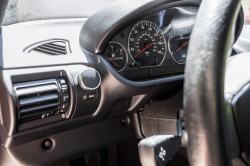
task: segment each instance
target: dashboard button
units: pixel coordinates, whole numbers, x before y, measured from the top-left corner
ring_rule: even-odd
[[[95,98],[95,94],[92,94],[87,97],[90,99],[94,99]]]
[[[84,102],[86,100],[88,100],[88,95],[84,95],[83,98]]]

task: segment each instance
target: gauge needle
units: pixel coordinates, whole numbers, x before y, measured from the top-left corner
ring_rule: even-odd
[[[137,56],[149,47],[153,44],[153,42],[150,44],[138,53],[133,57],[135,58]]]
[[[118,67],[120,66],[118,65],[113,61],[106,56],[104,55],[107,59]]]
[[[181,46],[178,50],[173,53],[173,55],[176,53],[182,48],[189,43],[187,42]]]

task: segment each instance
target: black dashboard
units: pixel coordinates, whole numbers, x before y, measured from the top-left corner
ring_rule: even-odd
[[[137,113],[144,110],[147,106],[151,104],[153,99],[162,94],[166,94],[173,89],[182,87],[189,39],[201,1],[197,0],[176,1],[172,0],[166,1],[139,1],[135,3],[131,0],[126,1],[118,1],[98,12],[88,19],[66,19],[35,21],[4,26],[0,30],[0,89],[1,143],[0,156],[5,156],[0,165],[7,163],[26,165],[33,165],[39,163],[43,165],[53,165],[80,156],[85,153],[112,145],[134,137],[143,138],[140,126],[140,120]],[[243,14],[241,10],[235,29],[235,40],[239,37],[243,24]],[[43,143],[49,140],[53,144],[49,147],[45,147]]]

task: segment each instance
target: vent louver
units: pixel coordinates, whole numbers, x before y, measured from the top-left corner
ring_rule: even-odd
[[[70,53],[69,45],[68,41],[64,40],[49,40],[51,41],[47,41],[36,44],[32,46],[25,50],[26,53],[40,53],[48,55],[66,55]]]
[[[51,116],[56,115],[60,113],[65,112],[69,105],[69,98],[68,87],[64,79],[47,79],[45,80],[33,81],[14,84],[14,89],[16,94],[18,110],[18,115],[19,123],[21,123],[38,119],[45,118]]]

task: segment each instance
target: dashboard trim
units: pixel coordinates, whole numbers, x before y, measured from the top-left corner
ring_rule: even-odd
[[[168,8],[179,6],[195,6],[199,7],[202,0],[193,0],[181,1],[173,2],[172,0],[160,1],[156,0],[150,1],[137,1],[141,5],[136,6],[133,0],[126,0],[126,2],[122,1],[118,1],[112,5],[98,12],[89,18],[83,26],[80,33],[80,45],[89,51],[96,54],[102,52],[106,49],[107,45],[112,39],[114,36],[124,29],[125,26],[130,25],[149,15],[154,13],[158,11],[164,10]],[[120,8],[120,6],[126,6],[128,10],[121,12],[113,9]],[[97,26],[100,24],[97,20],[107,20],[111,21],[107,23],[105,22],[101,22],[105,25],[101,26]],[[106,12],[111,10],[110,15],[104,15],[102,14]],[[98,27],[98,29],[93,30],[93,27]],[[99,31],[98,35],[94,33],[98,30]]]

